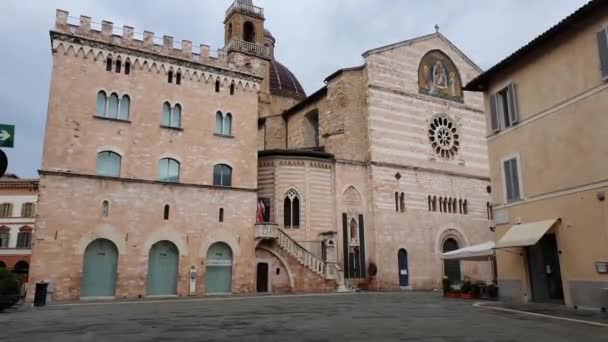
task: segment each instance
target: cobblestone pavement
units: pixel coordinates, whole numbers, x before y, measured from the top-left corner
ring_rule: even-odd
[[[262,297],[239,297],[192,300],[176,300],[102,304],[88,303],[81,305],[49,306],[41,309],[23,308],[0,313],[0,341],[7,341],[240,341],[408,341],[431,342],[497,341],[506,342],[526,341],[545,342],[586,341],[608,341],[608,327],[597,326],[474,307],[470,301],[445,300],[435,293],[360,293],[350,294]]]

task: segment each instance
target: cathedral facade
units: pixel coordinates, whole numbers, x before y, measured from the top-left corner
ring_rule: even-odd
[[[491,240],[490,195],[482,95],[463,91],[461,86],[479,74],[480,69],[439,32],[364,52],[362,66],[338,70],[325,80],[325,86],[308,96],[292,71],[275,59],[276,40],[264,26],[264,10],[248,1],[236,0],[225,13],[225,47],[211,57],[209,46],[182,41],[177,48],[171,36],[158,39],[148,30],[140,36],[128,25],[119,30],[106,20],[96,29],[88,16],[73,22],[65,11],[58,10],[55,28],[51,32],[53,67],[31,270],[32,283],[50,281],[54,300],[203,295],[235,293],[331,291],[344,287],[376,289],[431,289],[440,287],[444,275],[456,283],[465,276],[490,281],[491,266],[483,262],[441,262],[441,252]]]

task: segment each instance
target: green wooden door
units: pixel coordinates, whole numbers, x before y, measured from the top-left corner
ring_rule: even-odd
[[[152,246],[150,250],[149,257],[147,284],[147,296],[160,296],[177,295],[178,262],[178,257],[179,253],[177,247],[172,243],[168,241],[160,241]]]
[[[114,243],[105,239],[99,239],[90,243],[85,250],[83,265],[83,271],[81,289],[81,297],[115,297],[118,252]]]
[[[230,247],[224,243],[219,242],[212,245],[209,249],[206,256],[205,290],[207,294],[228,294],[232,293],[232,253]]]

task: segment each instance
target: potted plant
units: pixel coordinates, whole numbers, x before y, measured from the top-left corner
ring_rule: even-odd
[[[18,276],[4,268],[0,269],[0,311],[1,311],[12,306],[18,302],[20,298],[20,294],[21,282]]]
[[[495,299],[498,298],[499,292],[498,286],[497,285],[495,281],[493,282],[488,287],[488,295],[491,299]]]
[[[461,289],[460,298],[465,299],[473,299],[472,289],[473,285],[470,279],[471,278],[466,277],[465,278],[461,286]]]

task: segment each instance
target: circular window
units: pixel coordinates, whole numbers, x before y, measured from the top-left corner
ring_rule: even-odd
[[[439,114],[434,116],[431,122],[428,133],[431,145],[436,154],[445,159],[452,159],[458,153],[460,146],[460,138],[457,126],[446,114]]]

